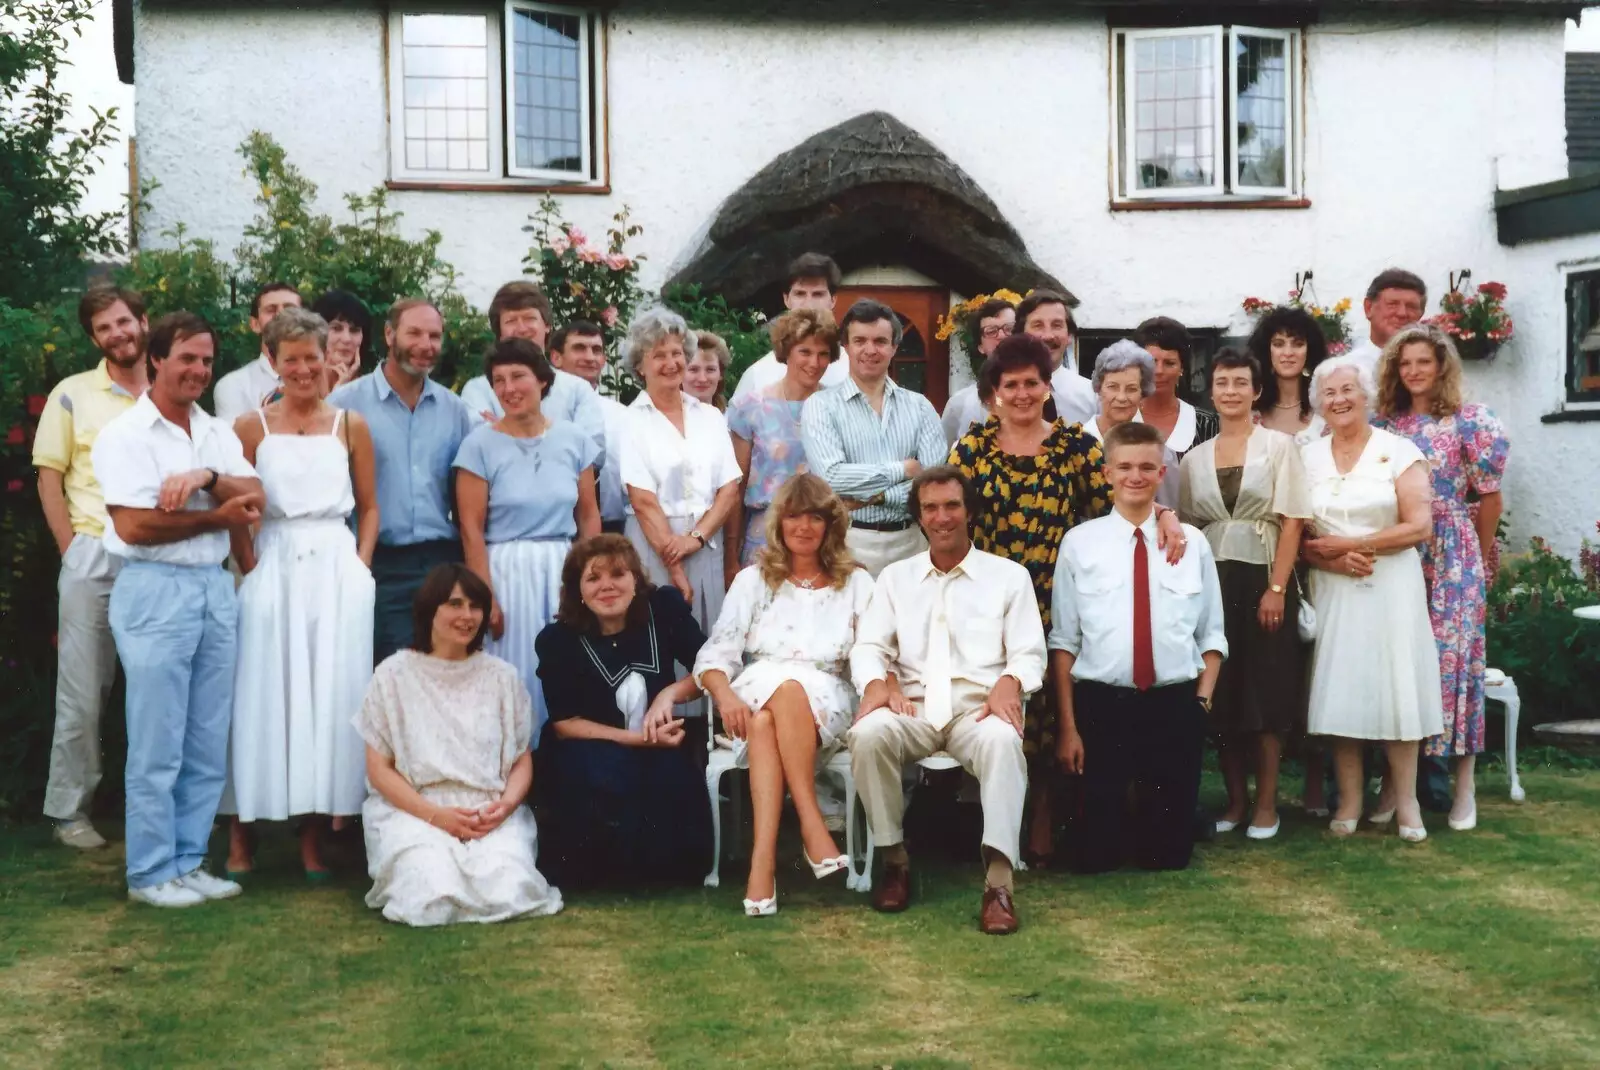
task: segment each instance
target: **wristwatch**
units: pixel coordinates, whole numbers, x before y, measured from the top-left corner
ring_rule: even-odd
[[[1283,585],[1275,583],[1269,583],[1269,592],[1281,595],[1285,593],[1286,589]]]
[[[707,539],[699,530],[691,530],[688,534],[699,542],[702,548],[707,547]]]
[[[213,491],[220,478],[220,473],[214,469],[210,469],[210,478],[200,489],[208,494]]]
[[[1204,710],[1209,714],[1212,712],[1213,702],[1212,698],[1208,696],[1197,696],[1197,700]]]

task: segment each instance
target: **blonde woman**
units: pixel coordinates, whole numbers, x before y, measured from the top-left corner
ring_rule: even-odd
[[[727,409],[724,382],[731,359],[729,347],[721,337],[710,332],[698,331],[696,335],[696,349],[686,367],[683,390],[691,396],[722,411]]]
[[[714,631],[696,659],[694,680],[711,696],[728,734],[746,746],[755,830],[745,904],[748,916],[769,916],[777,911],[776,856],[778,828],[785,791],[794,799],[807,861],[818,879],[845,870],[849,863],[827,829],[816,799],[815,773],[818,757],[831,755],[842,743],[858,703],[845,671],[859,620],[871,597],[872,579],[853,560],[844,542],[850,514],[824,480],[812,474],[799,474],[783,485],[768,509],[767,542],[755,564],[741,571],[733,581]]]
[[[1498,420],[1486,406],[1462,402],[1460,359],[1450,338],[1435,325],[1419,325],[1400,330],[1385,346],[1379,367],[1377,426],[1408,438],[1427,458],[1432,488],[1432,536],[1420,546],[1434,636],[1439,651],[1444,732],[1424,743],[1425,756],[1455,760],[1456,781],[1449,825],[1460,832],[1475,827],[1474,756],[1485,749],[1484,700],[1487,551],[1493,545],[1502,507],[1500,482],[1507,461],[1508,441]],[[1387,790],[1379,802],[1380,814],[1390,808]],[[1478,498],[1471,506],[1466,499],[1470,492]]]

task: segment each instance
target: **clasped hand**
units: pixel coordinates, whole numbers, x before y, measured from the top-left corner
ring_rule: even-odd
[[[1373,572],[1376,555],[1370,551],[1361,549],[1361,545],[1357,540],[1341,536],[1323,536],[1307,540],[1304,544],[1305,554],[1314,565],[1325,570],[1355,577],[1369,577]]]
[[[685,737],[684,721],[676,716],[669,692],[663,691],[650,706],[641,728],[645,746],[669,748],[679,746]]]

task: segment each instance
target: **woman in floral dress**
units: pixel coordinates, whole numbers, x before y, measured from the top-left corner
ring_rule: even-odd
[[[1411,439],[1430,463],[1434,525],[1432,540],[1422,546],[1423,565],[1429,593],[1431,619],[1440,659],[1444,732],[1425,741],[1425,755],[1456,758],[1456,782],[1450,817],[1450,827],[1460,830],[1475,828],[1474,757],[1485,749],[1484,700],[1486,596],[1485,551],[1493,545],[1502,507],[1500,484],[1509,448],[1502,425],[1486,407],[1461,400],[1461,361],[1450,338],[1438,326],[1420,325],[1400,330],[1385,347],[1379,366],[1377,425]],[[1386,811],[1388,785],[1377,809]]]

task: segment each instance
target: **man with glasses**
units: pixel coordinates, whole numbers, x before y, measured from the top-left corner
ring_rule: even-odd
[[[852,526],[846,538],[853,555],[874,577],[889,563],[913,556],[927,546],[906,505],[911,482],[922,470],[943,463],[948,446],[936,412],[925,396],[894,383],[888,373],[902,336],[900,320],[888,306],[865,298],[852,306],[840,324],[848,359],[849,377],[846,383],[821,391],[807,400],[802,412],[802,437],[809,469],[824,478],[852,510]]]
[[[980,397],[980,383],[974,383],[957,392],[946,404],[941,421],[948,442],[952,445],[965,433],[971,424],[985,422],[989,415],[988,408]],[[978,335],[978,356],[987,359],[1001,340],[1013,333],[1017,308],[1003,298],[992,298],[977,309]]]

